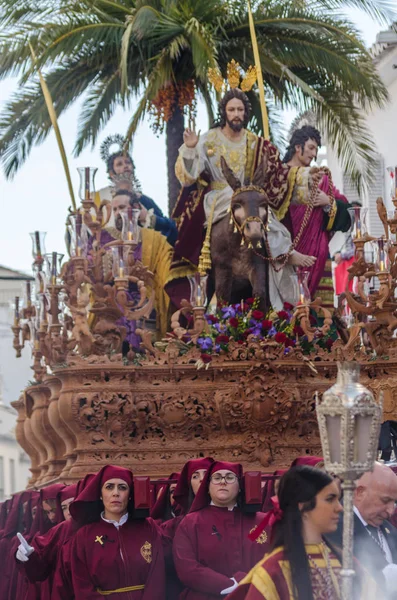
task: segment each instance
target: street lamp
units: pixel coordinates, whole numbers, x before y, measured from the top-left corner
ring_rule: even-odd
[[[355,480],[365,473],[373,470],[377,454],[380,429],[383,411],[383,393],[380,394],[379,402],[375,401],[373,394],[359,382],[360,366],[357,362],[338,363],[337,382],[319,398],[316,392],[316,408],[325,467],[327,471],[340,477],[342,481],[344,505],[342,571],[342,600],[350,600],[353,596],[353,524],[354,520],[353,505],[353,497],[355,486]]]

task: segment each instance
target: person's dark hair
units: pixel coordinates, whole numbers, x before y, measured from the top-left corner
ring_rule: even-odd
[[[318,147],[321,147],[321,136],[319,131],[315,128],[311,126],[307,125],[299,129],[295,130],[289,142],[283,161],[285,163],[289,162],[294,156],[296,152],[296,146],[300,146],[301,149],[304,150],[305,143],[309,140],[313,140],[317,143]]]
[[[235,98],[242,101],[244,105],[244,118],[243,125],[245,129],[248,124],[250,118],[251,112],[251,105],[247,96],[241,89],[237,88],[233,88],[228,90],[221,100],[219,104],[218,111],[218,117],[212,126],[212,129],[219,127],[223,128],[226,124],[226,107],[229,101]]]
[[[316,505],[316,496],[321,490],[332,482],[333,478],[322,470],[306,466],[295,466],[285,473],[281,479],[278,494],[280,508],[283,512],[283,517],[275,526],[273,548],[283,545],[285,557],[290,563],[292,584],[294,588],[294,599],[299,600],[313,600],[313,596],[308,558],[306,553],[302,530],[303,528],[302,513],[313,510]],[[303,504],[303,509],[299,509],[299,504]]]
[[[130,154],[127,153],[122,151],[119,151],[109,156],[108,160],[107,161],[107,171],[108,175],[112,170],[114,173],[114,163],[117,157],[118,158],[124,156],[128,157],[132,164],[133,168],[133,172],[135,172],[135,165],[133,160]]]
[[[137,194],[126,189],[118,189],[113,196],[113,198],[114,198],[121,195],[129,197],[129,201],[130,205],[134,204],[139,203],[139,197]]]

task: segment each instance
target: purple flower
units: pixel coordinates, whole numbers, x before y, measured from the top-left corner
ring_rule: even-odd
[[[270,337],[275,335],[277,333],[277,329],[273,326],[269,329],[268,334],[269,338]]]
[[[213,345],[213,342],[211,338],[210,337],[206,337],[204,338],[199,338],[197,339],[197,343],[200,347],[202,351],[211,349]]]
[[[219,334],[221,331],[221,325],[220,323],[216,323],[213,326],[216,330]]]
[[[227,306],[222,308],[221,310],[223,319],[227,319],[233,317],[235,317],[236,313],[236,311],[232,305],[231,306]]]
[[[258,337],[261,336],[262,330],[261,324],[254,322],[253,325],[251,334],[254,335]]]

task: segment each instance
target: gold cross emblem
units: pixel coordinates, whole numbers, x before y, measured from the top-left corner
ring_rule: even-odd
[[[103,538],[102,540],[103,536],[96,536],[95,542],[93,543],[98,543],[102,546],[104,545]]]

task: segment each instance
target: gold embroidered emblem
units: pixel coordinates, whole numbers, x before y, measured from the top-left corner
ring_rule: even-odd
[[[146,541],[140,550],[141,555],[144,559],[149,565],[152,561],[152,545],[147,541]]]
[[[104,546],[103,537],[104,536],[96,536],[95,542],[93,543],[98,543],[102,546]]]
[[[267,542],[268,540],[268,536],[266,532],[267,531],[263,531],[255,541],[259,544],[263,544]],[[255,527],[250,530],[250,533],[254,532],[257,528],[258,527]]]

